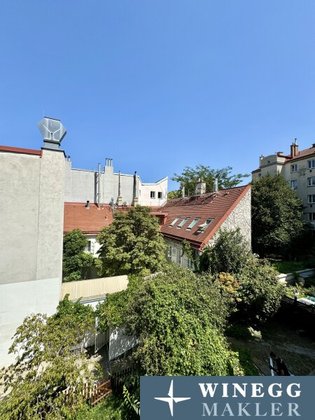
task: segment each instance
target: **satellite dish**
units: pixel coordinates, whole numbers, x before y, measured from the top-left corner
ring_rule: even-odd
[[[49,117],[45,117],[39,122],[38,126],[44,141],[55,143],[61,144],[60,143],[66,134],[66,130],[60,120],[51,118]]]

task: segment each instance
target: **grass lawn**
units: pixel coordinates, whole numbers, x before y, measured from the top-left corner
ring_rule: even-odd
[[[315,265],[314,261],[307,260],[309,261],[273,261],[272,264],[280,273],[292,273],[301,270],[309,268],[313,268]]]
[[[123,411],[122,404],[122,400],[114,396],[110,396],[101,403],[92,408],[88,406],[83,410],[78,413],[76,417],[77,420],[127,420]]]

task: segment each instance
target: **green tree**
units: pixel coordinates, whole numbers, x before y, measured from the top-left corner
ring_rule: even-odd
[[[215,275],[222,272],[233,274],[239,273],[246,264],[250,254],[249,246],[248,244],[242,235],[239,229],[234,230],[220,230],[219,234],[214,244],[214,245],[206,247],[200,258],[200,271],[208,271]]]
[[[97,259],[90,254],[84,251],[87,245],[87,240],[83,233],[78,228],[64,235],[63,252],[63,281],[74,281],[89,278],[98,274],[97,273],[99,264]]]
[[[117,327],[117,322],[126,329],[127,333],[138,338],[138,345],[131,356],[133,365],[138,366],[137,374],[162,375],[217,375],[238,374],[242,372],[239,366],[237,356],[230,349],[224,337],[223,332],[228,311],[228,306],[218,289],[209,278],[197,276],[189,270],[185,270],[179,267],[171,265],[163,272],[149,278],[141,279],[125,292],[124,299],[121,293],[117,300],[119,310],[123,306],[123,316],[117,316],[113,310],[113,301],[104,303],[100,311]]]
[[[58,313],[51,317],[39,314],[27,317],[16,332],[13,343],[9,351],[16,356],[16,361],[7,368],[1,371],[0,382],[8,394],[0,403],[0,418],[4,420],[19,419],[62,419],[73,418],[78,410],[83,407],[85,403],[82,391],[84,384],[91,384],[94,379],[94,374],[90,368],[90,362],[80,345],[88,333],[94,329],[94,317],[91,309],[77,303],[71,303],[67,299],[60,304]],[[74,353],[73,348],[79,346],[78,351]],[[67,390],[68,397],[63,391]]]
[[[302,217],[303,206],[301,201],[290,187],[283,177],[279,175],[275,176],[268,175],[261,178],[253,183],[252,190],[252,237],[253,251],[262,256],[266,256],[271,254],[286,255],[289,253],[293,243],[304,229],[304,223]]]
[[[178,182],[181,186],[181,187],[185,186],[185,193],[188,195],[193,195],[195,191],[196,184],[200,179],[206,183],[206,192],[212,192],[214,188],[214,180],[217,179],[219,189],[229,188],[237,186],[244,178],[248,177],[248,174],[237,174],[233,175],[231,174],[232,168],[228,167],[220,169],[213,169],[208,166],[202,165],[198,165],[194,168],[186,166],[181,174],[174,174],[172,180]],[[172,198],[179,198],[181,195],[181,191],[176,192],[172,192],[173,194]]]
[[[279,309],[284,292],[284,286],[279,282],[277,277],[278,273],[270,264],[267,260],[260,260],[254,256],[249,259],[239,276],[239,281],[240,285],[238,292],[239,301],[238,306],[239,314],[246,322],[250,321],[255,322],[264,322],[275,314]]]
[[[98,237],[99,243],[101,244],[100,257],[103,263],[104,275],[116,275],[138,273],[153,273],[159,270],[165,261],[165,253],[166,247],[162,236],[159,231],[159,225],[157,219],[150,215],[150,209],[138,206],[126,212],[116,212],[113,223],[109,226],[104,228]]]

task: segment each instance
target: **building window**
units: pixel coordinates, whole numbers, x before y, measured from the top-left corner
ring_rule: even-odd
[[[187,230],[191,230],[197,223],[200,219],[200,217],[197,217],[188,225]]]
[[[209,225],[213,219],[209,218],[203,223],[204,224],[199,225],[198,230],[197,229],[196,234],[199,234],[204,232]]]
[[[315,159],[311,159],[313,160],[309,160],[308,163],[308,168],[310,169],[314,169],[315,167]]]
[[[151,199],[155,199],[155,191],[150,191],[150,197]]]
[[[177,228],[182,228],[184,225],[189,219],[189,217],[185,217],[178,225]]]
[[[309,220],[310,222],[314,222],[315,220],[315,213],[309,213]]]
[[[308,177],[307,180],[307,185],[310,186],[315,186],[315,176],[311,176],[313,177]]]
[[[162,192],[158,192],[158,199],[162,199]]]
[[[308,195],[308,203],[312,204],[315,203],[315,194],[311,194],[313,195]]]
[[[297,164],[292,164],[291,167],[291,172],[297,172],[298,168]]]
[[[291,179],[290,184],[292,190],[296,190],[297,188],[297,180],[292,180]]]
[[[168,248],[167,255],[170,260],[172,256],[172,245],[169,245]]]
[[[170,224],[170,226],[174,226],[177,222],[179,219],[179,217],[175,218]]]
[[[86,249],[89,253],[93,253],[94,249],[94,248],[93,244],[94,245],[92,240],[88,240]]]

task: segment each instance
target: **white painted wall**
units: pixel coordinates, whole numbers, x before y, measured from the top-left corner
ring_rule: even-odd
[[[167,199],[168,183],[168,179],[167,177],[155,183],[142,183],[140,180],[139,191],[139,204],[143,206],[155,207],[156,206],[162,206],[166,203]],[[151,198],[151,192],[155,193],[154,194],[154,198]],[[159,195],[161,196],[159,199]]]
[[[8,354],[8,350],[12,342],[11,340],[17,328],[28,315],[39,313],[44,313],[51,316],[54,313],[59,302],[60,294],[60,278],[48,278],[30,281],[18,282],[10,282],[0,284],[0,368],[9,364],[13,361],[13,356]]]
[[[134,183],[134,174],[121,174],[114,172],[113,162],[107,162],[105,167],[100,171],[99,180],[100,202],[108,204],[113,199],[115,204],[117,203],[119,179],[120,177],[120,191],[122,199],[122,204],[133,205]],[[98,178],[98,171],[72,168],[71,161],[68,160],[66,164],[65,198],[65,202],[83,202],[90,201],[91,203],[96,201],[96,178]],[[136,177],[136,195],[138,199],[138,204],[145,206],[161,206],[167,202],[168,177],[154,183],[143,183],[138,175]],[[154,191],[155,195],[154,199],[150,198],[150,191]],[[158,193],[163,194],[159,200]]]
[[[0,210],[0,317],[0,366],[7,364],[10,359],[7,353],[11,338],[26,316],[32,313],[40,313],[53,314],[59,302],[62,273],[62,253],[64,197],[65,161],[63,152],[44,149],[41,156],[16,153],[0,152],[0,189],[1,193]]]

